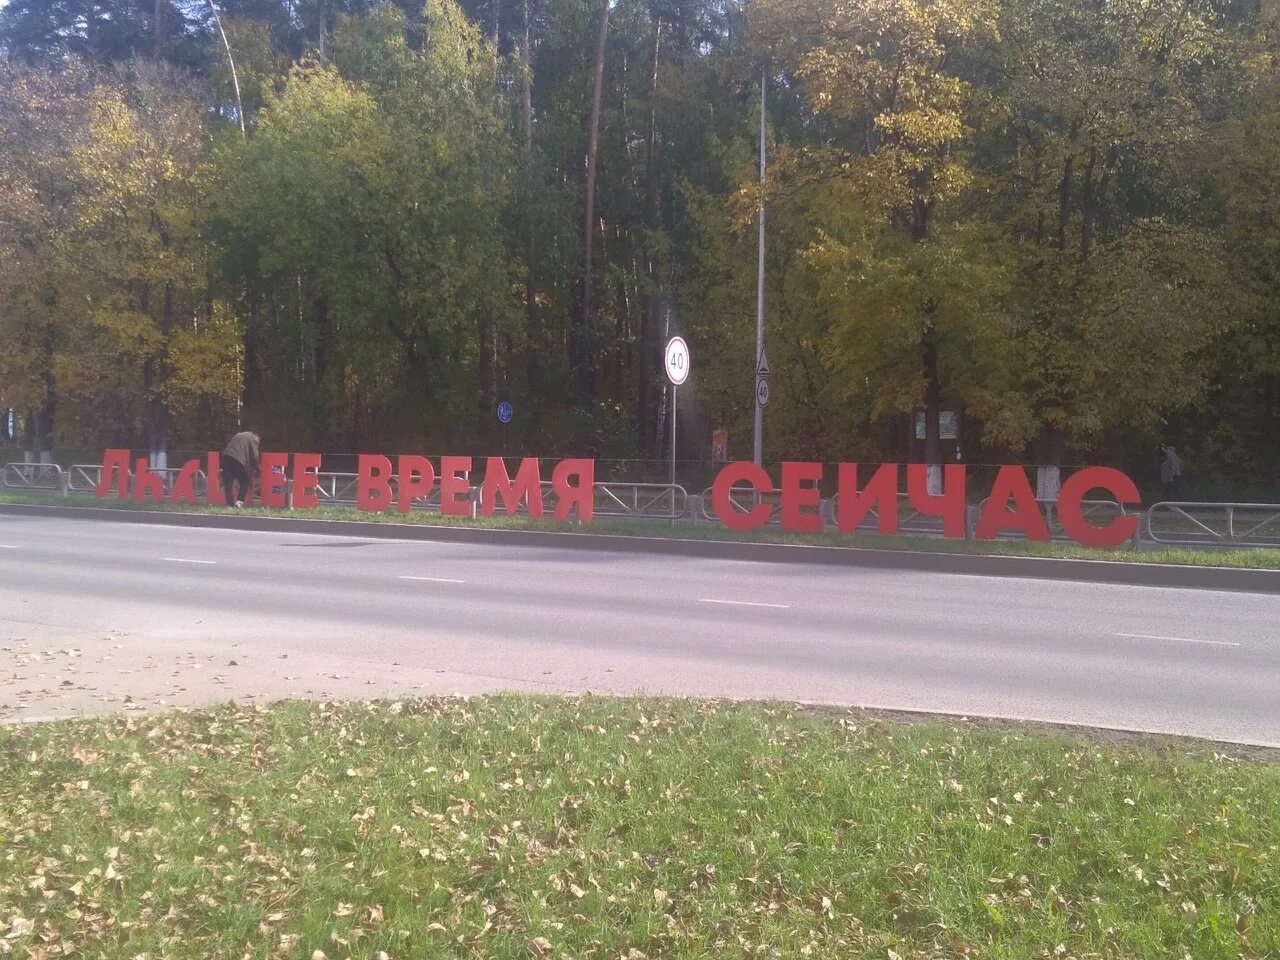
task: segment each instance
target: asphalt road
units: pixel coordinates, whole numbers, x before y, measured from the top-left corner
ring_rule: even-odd
[[[26,719],[108,709],[145,710],[234,698],[413,695],[514,689],[769,698],[1095,725],[1280,746],[1280,596],[1081,584],[535,548],[385,541],[0,516],[0,719]]]

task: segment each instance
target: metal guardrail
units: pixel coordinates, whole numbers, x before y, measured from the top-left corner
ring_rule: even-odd
[[[102,465],[72,465],[67,472],[67,486],[70,491],[78,493],[93,493],[100,482],[102,473]]]
[[[594,515],[601,517],[635,519],[679,520],[685,516],[688,508],[688,493],[683,487],[674,484],[620,483],[609,482],[594,484]]]
[[[58,491],[62,489],[63,471],[59,465],[50,463],[37,463],[24,462],[6,464],[3,473],[3,484],[5,488],[25,490],[47,490]]]
[[[911,533],[940,533],[942,529],[942,521],[935,517],[928,517],[912,504],[910,496],[907,492],[899,492],[898,526],[900,532]],[[873,506],[858,525],[857,530],[869,529],[873,530],[877,528],[879,523],[879,509]],[[831,517],[838,523],[839,513],[839,496],[837,492],[830,500]]]
[[[342,505],[355,504],[358,485],[358,474],[350,473],[317,473],[316,495],[322,504],[327,503]]]
[[[67,492],[92,494],[100,483],[102,476],[102,465],[79,464],[70,466],[64,473]],[[176,480],[183,468],[166,468],[150,471],[162,478],[165,495],[172,492]],[[203,495],[207,489],[207,476],[204,470],[196,470],[193,479],[194,490],[197,495]],[[128,473],[130,490],[133,472]]]
[[[1104,516],[1109,520],[1131,515],[1125,506],[1117,501],[1107,500],[1081,500],[1081,517],[1087,520]],[[1057,538],[1067,539],[1059,519],[1058,510],[1058,499],[1039,499],[1035,501],[1039,507],[1051,534]],[[985,512],[990,502],[990,497],[981,501],[977,509],[977,516],[981,517]]]
[[[1146,532],[1149,539],[1163,545],[1200,546],[1207,544],[1247,547],[1280,547],[1280,504],[1221,503],[1205,502],[1158,502],[1148,509],[1146,521]],[[1156,526],[1159,518],[1174,520],[1173,528]]]
[[[750,512],[763,503],[773,506],[767,525],[780,525],[781,521],[780,515],[781,497],[780,492],[774,491],[763,493],[748,485],[730,487],[729,498],[731,505],[738,512],[745,514]],[[707,487],[700,496],[698,507],[702,520],[709,522],[719,522],[719,516],[714,512],[713,499],[713,487]]]
[[[730,490],[730,499],[734,508],[745,514],[762,503],[774,506],[767,526],[781,526],[781,494],[777,490],[763,495],[751,487],[735,488]],[[907,533],[940,533],[942,528],[941,521],[926,516],[912,505],[908,494],[901,491],[898,495],[899,505],[898,522],[900,531]],[[836,527],[839,516],[839,493],[821,502],[819,513],[824,519],[824,524]],[[701,519],[711,522],[719,522],[712,503],[712,488],[707,488],[700,499]],[[879,508],[871,507],[856,529],[875,529],[879,522]]]

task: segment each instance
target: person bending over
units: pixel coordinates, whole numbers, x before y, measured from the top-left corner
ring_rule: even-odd
[[[242,507],[245,500],[249,498],[253,487],[252,477],[256,475],[260,467],[260,439],[256,431],[250,427],[232,437],[222,454],[221,461],[221,476],[226,502],[237,507]]]

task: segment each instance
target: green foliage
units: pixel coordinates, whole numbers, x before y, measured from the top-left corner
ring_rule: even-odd
[[[682,397],[681,457],[706,458],[712,428],[727,427],[735,456],[751,434],[757,202],[768,204],[767,344],[775,384],[766,429],[769,458],[935,459],[941,410],[961,411],[965,459],[1104,460],[1145,473],[1157,439],[1184,446],[1190,476],[1264,488],[1280,477],[1280,217],[1271,185],[1280,173],[1280,5],[1191,0],[1086,3],[1079,0],[617,0],[610,13],[598,158],[592,328],[570,337],[581,294],[585,170],[600,0],[431,0],[425,2],[229,0],[219,5],[245,105],[246,136],[238,130],[227,55],[203,8],[151,6],[14,0],[0,14],[3,67],[0,162],[0,405],[25,410],[36,434],[157,445],[216,443],[241,407],[281,441],[331,450],[400,445],[489,451],[500,438],[492,407],[505,398],[519,410],[508,452],[583,452],[624,458],[662,456],[670,417],[660,355],[666,337],[684,333],[695,345],[695,375]],[[768,61],[770,176],[757,185],[758,76]],[[576,340],[586,343],[593,389],[586,406],[570,375]],[[917,411],[930,425],[924,451],[909,437]],[[133,65],[99,75],[88,64],[132,59]]]

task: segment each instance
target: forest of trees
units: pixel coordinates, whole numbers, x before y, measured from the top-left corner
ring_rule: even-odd
[[[207,449],[243,421],[257,424],[268,447],[327,451],[491,452],[662,458],[669,412],[661,346],[677,332],[691,343],[695,375],[681,395],[682,457],[707,458],[713,428],[727,429],[733,457],[751,456],[758,206],[767,212],[767,340],[774,395],[766,414],[766,459],[1109,463],[1148,475],[1165,441],[1182,451],[1192,491],[1263,495],[1280,483],[1280,0],[424,0],[8,0],[0,9],[0,410],[15,409],[25,449]],[[768,77],[769,177],[758,182],[761,71]],[[501,399],[518,411],[508,439],[493,414]],[[958,441],[941,435],[955,412]]]

